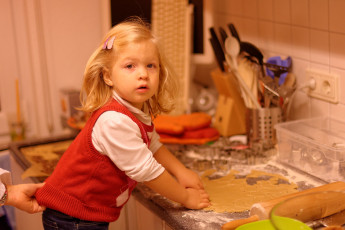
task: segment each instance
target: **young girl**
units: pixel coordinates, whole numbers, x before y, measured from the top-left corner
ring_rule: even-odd
[[[43,222],[45,229],[72,229],[75,224],[89,226],[82,229],[108,229],[109,222],[115,221],[119,217],[121,209],[128,200],[131,193],[138,182],[143,182],[149,187],[162,195],[191,209],[199,209],[209,206],[209,199],[197,174],[186,168],[159,141],[159,137],[152,124],[151,118],[161,112],[167,112],[173,109],[170,102],[174,95],[173,76],[158,47],[157,41],[146,24],[139,19],[122,22],[112,28],[88,61],[84,75],[82,105],[82,110],[91,115],[85,126],[62,157],[53,173],[46,181],[44,186],[36,194],[36,198],[40,205],[47,207],[43,214]]]

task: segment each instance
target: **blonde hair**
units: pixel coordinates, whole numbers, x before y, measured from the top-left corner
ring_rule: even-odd
[[[115,52],[120,48],[134,42],[139,42],[149,40],[156,44],[158,51],[160,66],[159,81],[158,92],[146,102],[150,113],[153,117],[162,112],[166,113],[169,112],[173,109],[173,103],[175,95],[177,91],[176,79],[171,68],[162,54],[157,40],[152,33],[148,24],[139,18],[131,18],[115,26],[106,34],[101,43],[91,56],[88,61],[85,69],[82,90],[80,96],[82,105],[80,109],[88,114],[88,115],[106,104],[113,97],[113,88],[105,83],[103,77],[103,73],[107,71],[111,72]],[[112,49],[103,49],[103,46],[107,39],[112,37],[115,36],[115,37]]]

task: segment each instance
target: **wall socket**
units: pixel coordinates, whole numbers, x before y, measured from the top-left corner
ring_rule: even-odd
[[[308,94],[311,97],[317,98],[325,101],[334,103],[338,103],[338,93],[339,95],[338,88],[339,88],[338,83],[338,75],[324,72],[317,70],[312,69],[308,69],[306,72],[308,81],[312,79],[314,79],[316,83],[316,85],[314,89],[309,89]]]

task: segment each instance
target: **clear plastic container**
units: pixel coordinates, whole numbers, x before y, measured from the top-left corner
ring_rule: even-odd
[[[328,182],[345,180],[345,122],[340,121],[329,117],[320,117],[280,123],[275,126],[277,135],[278,151],[277,161],[281,162],[310,174]]]

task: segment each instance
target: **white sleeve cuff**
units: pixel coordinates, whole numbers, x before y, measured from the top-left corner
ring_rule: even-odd
[[[0,169],[0,182],[5,183],[3,184],[9,185],[7,184],[11,185],[12,183],[10,172],[1,168]]]

